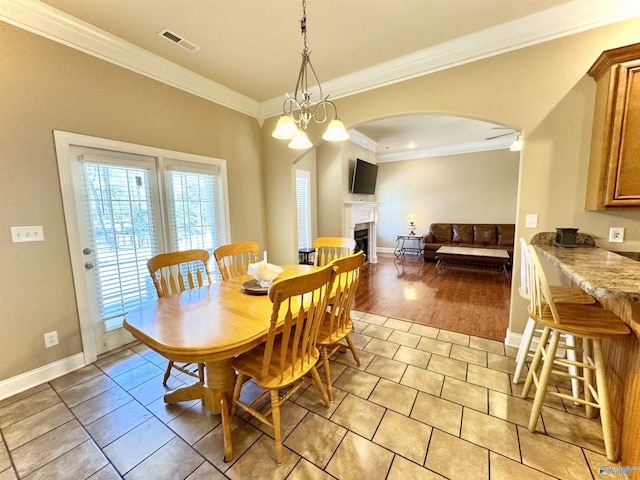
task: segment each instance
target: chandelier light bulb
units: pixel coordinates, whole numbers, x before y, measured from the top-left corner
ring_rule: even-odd
[[[329,124],[325,133],[322,138],[328,141],[343,141],[349,139],[349,135],[345,128],[343,123],[336,116]]]
[[[301,130],[297,130],[297,132],[288,145],[289,148],[294,149],[306,149],[312,147],[313,145],[309,140],[307,134]]]
[[[273,137],[279,139],[284,139],[288,140],[293,139],[298,130],[297,126],[291,117],[287,115],[282,115],[279,119],[276,128],[272,134]]]

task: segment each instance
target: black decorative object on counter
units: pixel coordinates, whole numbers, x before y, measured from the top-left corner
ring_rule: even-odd
[[[560,247],[577,247],[577,228],[556,228],[555,246]]]

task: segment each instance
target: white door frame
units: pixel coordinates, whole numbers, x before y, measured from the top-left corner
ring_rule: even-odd
[[[161,158],[165,158],[218,165],[222,182],[220,195],[224,205],[224,214],[221,219],[221,231],[225,233],[225,243],[230,242],[230,223],[226,161],[219,159],[124,142],[54,130],[55,145],[68,241],[79,319],[85,365],[97,361],[97,353],[89,304],[89,294],[85,280],[85,261],[82,255],[82,245],[80,237],[80,225],[78,224],[76,194],[72,176],[70,147],[75,146],[117,151]]]

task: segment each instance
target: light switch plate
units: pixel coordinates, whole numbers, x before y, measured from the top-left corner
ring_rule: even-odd
[[[624,241],[624,227],[611,227],[610,229],[609,238],[609,242],[612,243],[623,243]]]
[[[527,214],[526,217],[526,222],[525,227],[528,228],[537,228],[538,222],[538,215],[536,214]]]
[[[44,241],[43,228],[42,226],[11,226],[12,243],[25,242]]]

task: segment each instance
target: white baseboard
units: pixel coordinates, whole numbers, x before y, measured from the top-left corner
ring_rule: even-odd
[[[396,248],[384,247],[379,247],[375,250],[378,252],[383,253],[394,253],[395,249]]]
[[[520,334],[514,333],[507,329],[506,336],[504,342],[505,345],[510,347],[519,348],[522,337],[522,336],[521,332]]]
[[[22,392],[76,370],[85,366],[85,358],[82,352],[72,356],[19,375],[0,382],[0,400]]]

